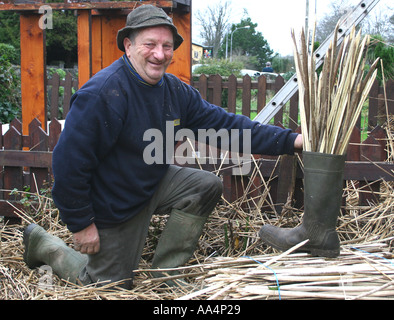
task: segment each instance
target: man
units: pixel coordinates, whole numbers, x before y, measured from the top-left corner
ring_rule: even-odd
[[[270,62],[268,62],[266,63],[266,67],[264,67],[262,71],[265,72],[273,73],[274,71]]]
[[[150,5],[144,5],[134,10],[128,15],[126,26],[118,32],[117,41],[119,49],[125,52],[124,56],[89,80],[72,98],[70,111],[63,131],[53,154],[53,169],[55,180],[53,191],[53,198],[60,212],[61,218],[73,235],[75,251],[34,224],[26,227],[24,239],[26,248],[24,256],[26,262],[31,268],[48,263],[57,275],[70,281],[86,284],[102,281],[122,281],[122,287],[131,288],[134,270],[138,267],[152,213],[169,213],[169,218],[158,243],[152,263],[153,268],[175,268],[187,262],[192,255],[207,219],[221,197],[222,185],[219,178],[208,172],[161,163],[148,164],[143,154],[149,142],[144,139],[144,133],[153,128],[158,129],[165,134],[169,122],[175,131],[188,127],[195,132],[199,129],[248,129],[252,131],[251,149],[255,153],[275,154],[290,153],[303,145],[299,135],[273,126],[264,126],[245,117],[226,113],[223,109],[205,102],[196,90],[166,72],[174,53],[183,41],[172,21],[163,10]],[[163,150],[168,139],[163,139]]]

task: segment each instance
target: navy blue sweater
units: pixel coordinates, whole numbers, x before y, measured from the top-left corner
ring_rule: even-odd
[[[175,122],[175,132],[182,128],[188,128],[196,132],[199,129],[252,129],[252,153],[272,155],[293,153],[294,142],[296,135],[290,131],[272,126],[265,126],[246,117],[232,114],[203,100],[197,90],[182,82],[171,74],[166,74],[156,86],[147,85],[133,70],[127,57],[124,56],[95,75],[79,90],[72,96],[70,112],[68,113],[64,129],[53,153],[53,169],[55,180],[52,192],[54,201],[60,212],[60,216],[71,232],[80,231],[94,222],[98,228],[107,228],[128,220],[142,209],[153,195],[156,187],[166,172],[169,164],[146,164],[143,158],[144,149],[153,141],[144,141],[143,137],[146,130],[154,128],[160,130],[165,135],[167,121]]]

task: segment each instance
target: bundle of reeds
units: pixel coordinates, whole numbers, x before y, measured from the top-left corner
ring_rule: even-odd
[[[361,38],[361,32],[356,33],[354,26],[351,32],[338,48],[336,36],[330,45],[326,55],[320,75],[316,72],[316,60],[313,49],[309,50],[308,41],[304,31],[301,32],[301,41],[299,50],[293,30],[292,35],[294,45],[295,57],[299,94],[301,126],[304,142],[304,151],[345,155],[351,134],[373,83],[376,78],[378,59],[372,64],[366,75],[366,53],[370,39],[369,35]],[[338,34],[338,25],[335,33]],[[314,42],[314,34],[311,41]]]
[[[312,257],[302,253],[293,253],[294,248],[279,255],[268,255],[249,257],[242,257],[237,259],[221,258],[203,266],[206,271],[203,277],[206,285],[203,289],[193,292],[179,298],[180,300],[197,299],[245,299],[249,300],[256,299],[342,299],[346,300],[377,299],[389,300],[394,298],[393,279],[394,267],[391,253],[382,254],[388,247],[383,241],[357,246],[345,246],[340,259],[327,260],[323,258]]]

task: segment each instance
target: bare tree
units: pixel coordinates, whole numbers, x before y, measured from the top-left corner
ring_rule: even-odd
[[[349,5],[347,0],[338,0],[331,3],[331,11],[324,15],[322,19],[317,23],[316,34],[316,41],[322,43],[334,30],[340,18],[344,16],[349,9],[350,11],[352,7]]]
[[[203,45],[207,46],[212,47],[213,55],[215,58],[221,46],[222,41],[230,23],[230,9],[231,1],[225,1],[223,4],[222,1],[220,3],[212,6],[208,6],[206,10],[202,12],[199,10],[196,14],[196,18],[201,26],[202,27],[200,35],[204,42]]]
[[[392,9],[389,5],[388,7],[380,8],[380,10],[375,9],[372,13],[367,16],[359,27],[362,28],[363,33],[368,34],[380,35],[391,44],[393,40],[393,26],[394,15],[392,15]],[[322,42],[331,34],[340,18],[344,16],[349,11],[353,9],[353,6],[349,4],[349,0],[338,0],[331,3],[331,11],[326,14],[318,23],[316,33],[316,41]]]
[[[370,15],[362,25],[363,31],[365,33],[373,35],[380,35],[388,44],[393,44],[394,40],[394,19],[393,8],[389,6],[384,7]]]

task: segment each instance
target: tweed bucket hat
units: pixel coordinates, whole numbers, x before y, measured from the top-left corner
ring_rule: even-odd
[[[174,51],[183,43],[183,39],[178,33],[177,29],[173,23],[172,19],[160,8],[156,7],[152,5],[143,5],[130,12],[127,17],[126,26],[118,31],[117,38],[117,44],[119,49],[124,52],[125,50],[123,43],[124,38],[129,36],[130,32],[137,29],[156,26],[163,25],[167,25],[172,29],[174,36]]]

